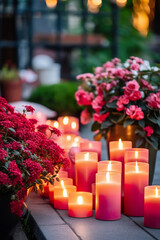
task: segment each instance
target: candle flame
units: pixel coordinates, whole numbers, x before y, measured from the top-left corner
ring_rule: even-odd
[[[110,182],[110,175],[108,171],[106,174],[106,181],[109,182]]]
[[[158,188],[156,186],[155,193],[156,197],[158,197]]]
[[[76,122],[72,122],[71,127],[72,129],[76,129]]]
[[[77,204],[82,205],[83,204],[83,200],[82,196],[78,196],[77,200]]]
[[[139,172],[139,169],[137,161],[136,162],[136,167],[135,165],[136,169],[136,172]]]
[[[84,158],[85,160],[89,160],[89,153],[88,151],[85,155],[84,153]]]
[[[108,167],[108,171],[111,171],[112,166],[111,168],[111,162],[109,162]]]
[[[78,147],[78,143],[77,142],[73,142],[72,147]]]
[[[69,118],[68,117],[64,117],[63,122],[64,125],[67,125],[69,122]]]
[[[61,179],[61,184],[62,188],[65,188],[64,183],[63,179],[62,181]]]
[[[63,191],[63,197],[68,197],[67,190],[65,188]]]
[[[68,142],[69,141],[71,140],[71,136],[69,135],[68,134],[66,138]]]
[[[54,127],[57,128],[59,127],[59,124],[56,120],[53,124]]]
[[[79,142],[79,137],[75,137],[74,141],[77,142]]]
[[[123,149],[123,144],[121,139],[119,139],[119,149]]]
[[[135,157],[137,160],[138,156],[138,151],[135,151]]]

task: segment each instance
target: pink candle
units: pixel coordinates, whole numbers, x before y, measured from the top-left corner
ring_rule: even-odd
[[[73,133],[77,135],[79,135],[79,122],[78,118],[70,116],[66,116],[62,117],[59,117],[58,120],[60,128],[62,132],[63,133],[67,134],[71,134]]]
[[[124,212],[126,215],[133,216],[144,216],[144,187],[148,185],[149,183],[149,165],[148,163],[136,162],[125,163],[125,179],[124,198]]]
[[[116,220],[121,218],[121,174],[117,172],[101,172],[96,174],[96,204],[95,217],[100,220]]]
[[[52,205],[54,205],[54,186],[50,184],[49,185],[49,203]]]
[[[160,186],[156,186],[157,185],[153,186],[149,186],[145,187],[145,191],[144,206],[144,226],[151,228],[160,228]]]
[[[54,181],[54,186],[62,186],[62,187],[66,185],[73,185],[73,179],[71,178],[60,178],[59,181],[54,180],[56,181]]]
[[[121,139],[118,140],[120,141],[113,141],[109,142],[109,150],[110,160],[119,161],[122,163],[122,172],[121,177],[122,177],[121,182],[121,186],[122,190],[121,188],[122,205],[122,209],[123,211],[124,199],[124,151],[125,149],[129,149],[132,148],[132,142],[130,141],[121,141]]]
[[[98,154],[98,161],[102,160],[101,159],[101,142],[99,141],[89,141],[85,142],[81,142],[80,145],[80,151],[83,152],[97,152]]]
[[[49,197],[49,183],[47,182],[48,183],[44,183],[43,186],[43,196],[47,198]]]
[[[84,192],[73,192],[69,194],[68,207],[68,213],[70,217],[74,217],[79,218],[89,217],[92,216],[92,193]]]
[[[63,188],[59,186],[55,186],[54,189],[54,206],[56,209],[67,210],[68,208],[68,197],[71,192],[76,192],[76,186],[70,185],[68,185]]]
[[[60,170],[57,175],[57,177],[61,179],[62,178],[68,178],[68,172],[60,169]]]
[[[45,124],[46,122],[46,115],[44,113],[40,112],[35,112],[37,113],[29,114],[31,115],[27,114],[27,118],[32,119],[33,118],[37,120],[37,125]]]
[[[80,152],[75,154],[75,158],[76,164],[75,163],[76,177],[76,181],[77,191],[80,191],[91,192],[91,184],[95,182],[95,175],[97,171],[97,168],[98,154],[94,152]]]
[[[70,176],[73,180],[73,183],[76,184],[75,175],[75,154],[79,152],[80,152],[80,148],[78,147],[73,147],[69,150],[68,155],[69,160],[70,158],[70,167],[68,172],[69,174],[69,178]]]
[[[109,171],[109,172],[111,171],[120,172],[121,174],[122,170],[122,163],[118,161],[106,160],[107,161],[102,161],[98,162],[98,172]]]
[[[130,162],[144,162],[148,163],[149,159],[149,150],[144,148],[134,148],[130,149],[126,149],[124,155],[125,163]]]
[[[93,201],[93,209],[95,209],[95,205],[96,193],[96,184],[94,182],[91,187],[92,187],[92,191]]]
[[[59,145],[63,148],[64,148],[64,149],[67,154],[69,150],[73,145],[76,135],[74,134],[62,134],[58,139],[57,141]]]

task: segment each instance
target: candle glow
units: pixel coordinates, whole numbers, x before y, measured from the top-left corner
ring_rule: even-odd
[[[119,139],[119,149],[123,149],[123,144],[121,139]]]
[[[64,125],[67,125],[69,121],[69,118],[68,117],[64,117],[63,122]]]
[[[72,122],[71,127],[73,128],[71,129],[76,129],[76,122]]]
[[[78,196],[77,201],[78,204],[81,205],[83,204],[83,200],[82,196]]]

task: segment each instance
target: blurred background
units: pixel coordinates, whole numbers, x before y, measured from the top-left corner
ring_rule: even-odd
[[[58,112],[58,114],[62,115],[70,112],[73,115],[79,114],[80,109],[76,105],[74,98],[74,92],[77,90],[76,75],[86,72],[92,72],[95,66],[99,66],[114,57],[119,57],[123,61],[132,55],[140,57],[149,60],[152,64],[160,63],[160,0],[33,0],[0,0],[0,82],[1,96],[4,96],[10,102],[25,100],[39,103]],[[14,92],[14,98],[8,99],[4,92],[10,88],[9,97]],[[13,83],[16,78],[16,85]],[[66,98],[68,100],[66,106]]]

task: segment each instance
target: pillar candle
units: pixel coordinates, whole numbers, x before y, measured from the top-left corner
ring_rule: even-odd
[[[49,196],[49,183],[47,182],[46,184],[44,181],[43,186],[43,197],[44,197],[48,198]]]
[[[78,118],[71,116],[65,116],[63,117],[59,117],[58,120],[60,128],[62,132],[62,133],[69,134],[73,133],[77,135],[79,135],[79,122]]]
[[[63,170],[60,170],[57,175],[57,177],[61,179],[62,178],[68,178],[68,172]]]
[[[109,142],[109,150],[110,160],[119,161],[122,163],[122,172],[121,177],[122,177],[121,182],[121,186],[122,190],[121,188],[122,205],[122,209],[123,211],[124,199],[124,151],[125,149],[129,149],[132,148],[132,142],[130,141],[121,141],[121,139],[118,141],[113,141]]]
[[[49,203],[52,205],[54,205],[54,185],[50,184],[49,185]]]
[[[66,185],[73,185],[73,179],[71,178],[60,178],[60,180],[59,181],[55,180],[54,182],[54,186],[62,186],[62,187]]]
[[[120,219],[121,215],[121,174],[117,172],[101,172],[96,174],[96,204],[95,215],[96,219],[103,220],[115,220]]]
[[[160,228],[160,186],[156,186],[156,185],[154,186],[146,186],[145,189],[144,207],[144,226],[151,228]]]
[[[83,152],[97,152],[98,154],[98,161],[102,160],[101,159],[101,142],[99,141],[89,141],[85,142],[81,142],[80,145],[80,151]]]
[[[121,174],[122,170],[122,163],[120,161],[104,160],[106,161],[102,161],[98,162],[98,172],[109,171],[109,172],[111,171],[120,172]]]
[[[149,159],[149,150],[144,148],[134,148],[130,149],[126,149],[124,155],[125,163],[130,162],[144,162],[148,163]]]
[[[95,209],[95,205],[96,195],[96,183],[92,183],[92,187],[91,185],[92,190],[93,202],[93,209]]]
[[[58,144],[63,148],[64,148],[65,152],[68,154],[69,149],[73,146],[74,140],[76,136],[75,134],[62,134],[57,140]]]
[[[136,162],[130,162],[125,164],[125,178],[124,197],[124,213],[129,216],[144,216],[144,187],[148,185],[149,183],[149,165],[148,163]]]
[[[69,194],[68,207],[68,213],[70,217],[74,217],[79,218],[89,217],[92,216],[92,211],[93,213],[92,206],[92,193],[86,192],[73,192]]]
[[[76,186],[70,185],[65,186],[64,188],[60,186],[55,186],[54,189],[54,206],[56,209],[67,210],[68,208],[68,199],[69,193],[74,192],[76,192]]]
[[[77,190],[80,191],[91,192],[91,184],[95,182],[95,175],[97,171],[97,168],[98,154],[94,152],[80,152],[75,154],[75,162],[76,178],[76,182]]]

